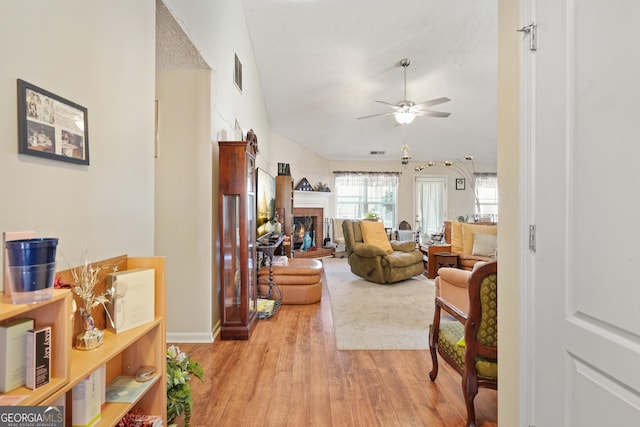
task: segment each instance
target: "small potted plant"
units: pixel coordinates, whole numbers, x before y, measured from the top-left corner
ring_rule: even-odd
[[[379,213],[371,211],[369,212],[368,212],[364,215],[364,219],[371,221],[381,221],[382,219]]]
[[[179,347],[172,345],[167,348],[166,360],[167,364],[167,419],[170,424],[174,423],[177,418],[184,414],[184,426],[188,427],[193,407],[193,398],[190,386],[190,382],[192,374],[203,382],[204,372],[199,362],[191,360],[187,354],[180,351]]]

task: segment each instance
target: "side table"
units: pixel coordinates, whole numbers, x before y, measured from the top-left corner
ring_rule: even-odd
[[[451,248],[451,244],[438,244],[428,245],[420,242],[419,246],[420,250],[423,254],[427,256],[427,262],[425,266],[425,271],[427,278],[431,279],[435,279],[437,275],[437,271],[438,267],[436,262],[435,255],[442,252],[450,252]]]
[[[270,317],[276,314],[280,307],[282,300],[282,295],[277,285],[273,280],[273,259],[276,249],[281,245],[284,240],[284,235],[279,235],[275,237],[268,236],[267,238],[259,239],[256,247],[258,251],[262,252],[269,260],[268,293],[265,298],[275,300],[273,311],[262,315],[258,312],[258,317],[262,319]],[[278,295],[276,296],[273,291],[275,287]]]
[[[458,264],[458,255],[454,253],[448,252],[440,252],[435,254],[436,274],[437,276],[437,270],[442,267],[448,267],[457,268]]]

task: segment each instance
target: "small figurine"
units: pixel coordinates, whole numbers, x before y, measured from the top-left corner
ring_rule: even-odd
[[[246,141],[250,143],[250,146],[254,147],[256,154],[258,151],[258,142],[257,137],[252,128],[247,132]]]

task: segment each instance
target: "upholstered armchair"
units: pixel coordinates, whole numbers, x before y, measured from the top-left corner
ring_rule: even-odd
[[[435,279],[435,296],[442,298],[450,304],[456,307],[463,313],[468,313],[469,308],[468,291],[468,281],[472,271],[449,267],[443,267],[438,270],[438,275]]]
[[[422,253],[417,250],[416,242],[401,242],[393,240],[389,241],[382,222],[351,220],[344,220],[342,224],[345,241],[345,247],[351,271],[355,274],[369,281],[382,284],[388,284],[402,281],[423,273],[424,269],[422,259]]]
[[[429,343],[433,364],[429,375],[432,381],[436,379],[438,372],[438,354],[458,372],[462,375],[462,393],[464,397],[467,411],[467,427],[475,427],[475,416],[474,399],[480,386],[497,390],[498,371],[497,348],[497,261],[492,261],[473,270],[469,276],[468,282],[469,310],[466,314],[442,297],[436,296],[434,319],[429,331]],[[441,310],[445,311],[456,320],[441,319]]]

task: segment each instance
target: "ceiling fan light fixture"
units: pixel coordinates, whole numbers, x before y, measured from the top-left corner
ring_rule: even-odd
[[[409,151],[409,148],[407,144],[404,144],[401,149],[401,159],[402,165],[404,165],[406,166],[411,158]]]
[[[403,111],[395,113],[395,117],[396,121],[400,124],[408,124],[412,122],[415,118],[415,114],[411,112],[407,111]]]

